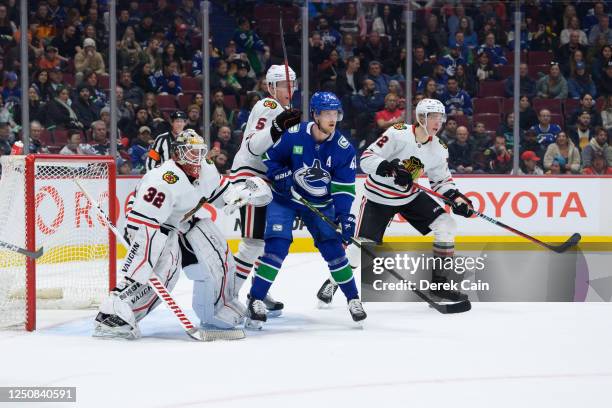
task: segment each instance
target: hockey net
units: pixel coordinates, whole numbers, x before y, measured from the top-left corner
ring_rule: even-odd
[[[37,308],[77,309],[95,307],[115,284],[116,254],[115,238],[109,231],[104,220],[100,217],[73,180],[79,180],[84,187],[101,205],[110,218],[116,220],[115,164],[111,157],[96,156],[29,155],[25,156],[4,156],[0,158],[1,173],[0,186],[0,240],[33,251],[42,247],[45,253],[36,260],[0,247],[0,328],[25,326],[27,330],[35,330]]]

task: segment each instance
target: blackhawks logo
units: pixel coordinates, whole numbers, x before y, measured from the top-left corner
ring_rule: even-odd
[[[424,166],[420,159],[413,156],[408,159],[402,161],[402,164],[407,171],[411,173],[413,180],[418,179],[424,171]]]
[[[404,122],[400,122],[393,125],[393,128],[399,130],[404,130],[408,128],[406,124]]]
[[[278,106],[276,102],[271,100],[266,100],[265,102],[264,100],[263,106],[272,109],[276,109],[277,107]]]
[[[164,181],[165,181],[169,184],[174,184],[178,181],[179,177],[174,173],[172,171],[168,171],[164,173],[162,177]]]

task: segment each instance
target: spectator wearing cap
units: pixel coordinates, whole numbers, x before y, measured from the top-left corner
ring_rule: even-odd
[[[565,99],[568,95],[568,87],[566,79],[562,76],[558,62],[551,62],[549,74],[544,76],[537,81],[537,97],[544,98]]]
[[[233,36],[233,40],[236,42],[238,52],[246,52],[250,64],[256,74],[259,74],[264,70],[262,65],[258,53],[269,53],[270,49],[252,29],[250,21],[244,17],[238,18],[238,27]]]
[[[595,154],[592,159],[591,165],[583,169],[582,174],[587,175],[612,175],[612,169],[606,161],[605,157],[600,154]]]
[[[403,110],[399,109],[398,105],[399,103],[399,97],[394,94],[390,93],[385,96],[384,101],[385,105],[383,110],[379,111],[375,114],[374,119],[379,130],[382,132],[394,124],[403,122],[404,112]]]
[[[12,144],[10,140],[11,135],[10,130],[9,124],[6,122],[0,122],[0,156],[5,155],[11,155]]]
[[[2,96],[4,101],[9,101],[11,97],[18,103],[21,99],[21,90],[18,84],[18,75],[14,72],[7,72],[5,79],[5,85],[2,91]]]
[[[608,142],[608,135],[604,128],[597,128],[595,136],[589,142],[582,150],[582,161],[584,167],[591,166],[592,158],[597,154],[601,154],[606,160],[608,166],[612,166],[612,148]]]
[[[562,158],[564,162],[563,170],[566,172],[570,172],[576,174],[580,172],[581,162],[580,153],[575,145],[565,132],[561,131],[557,136],[556,140],[547,147],[544,157],[544,169],[549,170],[553,160],[558,157]]]
[[[154,76],[155,78],[157,88],[157,92],[163,95],[182,95],[181,78],[178,69],[176,61],[167,61],[164,65],[162,71],[156,72]]]
[[[136,137],[132,139],[131,145],[128,151],[134,169],[140,172],[144,172],[147,154],[154,141],[151,135],[151,129],[147,126],[141,126],[138,130]]]
[[[248,62],[240,60],[235,62],[237,67],[235,77],[236,81],[240,84],[240,94],[245,95],[254,88],[256,84],[255,80],[248,75],[250,70],[250,66]]]
[[[80,45],[80,41],[77,35],[77,31],[75,26],[71,24],[64,26],[62,34],[57,36],[51,41],[50,45],[56,48],[58,53],[63,57],[70,59],[74,58]]]
[[[453,77],[449,77],[447,81],[446,90],[441,96],[441,101],[445,106],[447,115],[460,115],[472,116],[473,112],[471,97],[463,90],[458,87],[457,80]]]
[[[39,60],[37,65],[39,69],[48,69],[59,68],[62,60],[58,53],[58,49],[52,45],[47,45],[45,49],[45,53]]]
[[[176,29],[176,35],[172,42],[174,44],[176,52],[176,56],[182,60],[180,61],[186,61],[191,60],[194,50],[191,43],[191,38],[188,37],[189,29],[187,24],[180,24]]]
[[[577,123],[575,128],[571,129],[569,136],[572,141],[578,146],[582,149],[586,146],[593,137],[596,132],[591,125],[591,114],[587,111],[582,111],[578,117]]]
[[[538,143],[545,149],[549,144],[553,143],[557,135],[561,130],[560,126],[551,122],[551,112],[547,109],[541,109],[538,118],[539,122],[530,129],[535,132]]]
[[[486,34],[485,41],[478,49],[477,53],[483,52],[483,51],[487,53],[494,67],[502,65],[506,65],[508,62],[504,55],[503,48],[495,43],[495,34],[491,32]]]
[[[74,63],[76,72],[82,76],[83,71],[88,70],[92,71],[99,75],[105,74],[105,65],[101,54],[96,49],[96,44],[94,40],[90,38],[86,38],[83,42],[83,49],[75,55]]]
[[[81,83],[77,88],[77,96],[71,106],[82,124],[85,130],[89,129],[91,125],[98,117],[98,110],[92,103],[89,88],[85,84]]]
[[[584,93],[580,98],[580,105],[572,112],[570,117],[566,121],[567,126],[574,126],[576,125],[581,114],[586,111],[591,115],[591,119],[590,126],[594,127],[602,125],[601,116],[597,110],[595,101],[592,95],[588,93]]]
[[[597,93],[596,87],[590,73],[586,71],[586,64],[582,61],[577,62],[575,71],[568,80],[568,94],[570,98],[577,99],[586,94],[596,97]]]
[[[560,175],[565,173],[564,169],[563,171],[563,167],[565,164],[564,159],[561,157],[557,157],[555,158],[554,158],[550,166],[549,170],[547,170],[545,174],[548,175]]]
[[[449,77],[454,76],[456,72],[456,68],[458,64],[465,64],[466,60],[462,57],[457,46],[449,47],[449,52],[441,58],[439,63],[445,68],[446,73]]]
[[[528,65],[525,63],[521,63],[519,67],[519,71],[520,81],[519,85],[520,89],[520,95],[525,95],[532,99],[537,93],[536,85],[536,81],[528,76]],[[504,89],[506,97],[513,97],[514,91],[514,78],[511,74],[504,82]]]
[[[473,173],[475,169],[474,166],[474,159],[475,151],[474,146],[469,139],[469,134],[468,129],[464,126],[459,126],[456,130],[456,137],[448,146],[448,162],[450,170],[454,173],[467,174]]]
[[[612,94],[612,59],[607,64],[604,74],[600,80],[598,85],[598,89],[599,93],[605,97]]]
[[[129,175],[134,174],[131,161],[121,157],[117,159],[117,173],[120,175]]]
[[[532,151],[529,150],[522,153],[520,157],[522,162],[518,173],[520,175],[543,175],[544,171],[537,164],[541,159]]]

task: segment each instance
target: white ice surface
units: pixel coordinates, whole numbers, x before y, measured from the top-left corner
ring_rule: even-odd
[[[0,386],[77,386],[77,404],[14,404],[18,407],[239,407],[243,408],[262,407],[376,407],[608,407],[612,406],[612,305],[604,303],[568,304],[476,303],[468,314],[441,315],[421,303],[365,304],[369,317],[363,329],[355,328],[351,321],[342,295],[338,291],[332,310],[316,310],[315,294],[327,273],[321,257],[314,254],[292,254],[287,259],[272,290],[274,296],[285,303],[284,317],[270,319],[262,332],[249,332],[246,340],[228,342],[200,343],[190,341],[167,310],[160,306],[142,322],[143,339],[137,341],[101,340],[90,337],[94,311],[41,311],[38,321],[39,329],[31,334],[21,331],[0,331]],[[174,293],[184,309],[190,309],[191,282],[182,277]]]

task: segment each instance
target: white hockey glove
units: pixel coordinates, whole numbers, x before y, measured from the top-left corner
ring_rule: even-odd
[[[270,188],[265,181],[258,177],[248,177],[243,184],[238,187],[231,185],[227,192],[222,196],[227,205],[223,209],[226,214],[229,215],[233,214],[236,210],[245,205],[250,204],[257,207],[268,205],[272,200],[272,193]]]

